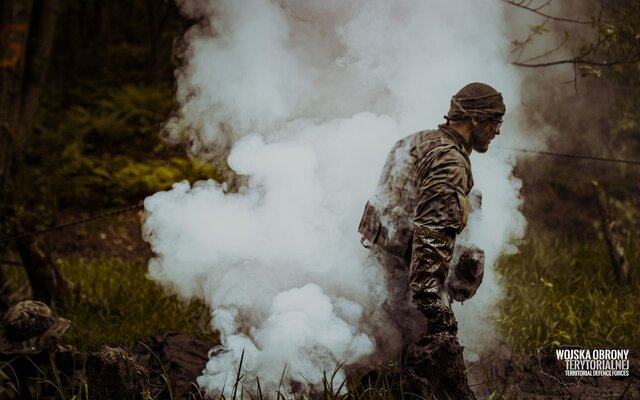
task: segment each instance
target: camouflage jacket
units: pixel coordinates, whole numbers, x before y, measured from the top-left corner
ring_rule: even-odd
[[[431,292],[440,292],[447,274],[456,236],[465,227],[469,211],[468,195],[473,185],[469,156],[471,149],[462,136],[447,126],[441,124],[437,130],[421,131],[399,140],[390,151],[375,194],[366,205],[359,229],[365,247],[375,245],[390,253],[405,259],[410,268],[410,285],[415,297]]]

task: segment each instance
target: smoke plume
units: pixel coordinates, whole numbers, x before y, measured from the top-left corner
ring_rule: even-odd
[[[506,60],[510,38],[504,34],[503,7],[499,2],[403,0],[306,1],[280,0],[177,0],[183,14],[201,21],[186,33],[185,65],[176,72],[179,112],[166,126],[171,139],[190,143],[192,152],[199,155],[228,154],[228,164],[236,173],[247,177],[247,184],[238,191],[228,192],[225,185],[214,181],[175,184],[171,190],[158,193],[145,200],[144,235],[156,254],[149,264],[149,276],[183,297],[203,299],[212,309],[212,326],[221,332],[222,346],[214,351],[198,383],[211,394],[231,389],[241,357],[245,384],[251,386],[259,376],[263,389],[277,387],[282,377],[305,386],[321,384],[323,372],[331,373],[341,362],[348,367],[381,360],[379,349],[399,340],[382,309],[387,291],[382,270],[368,259],[356,229],[365,203],[373,193],[387,153],[398,138],[441,123],[452,94],[471,81],[489,82],[503,93],[508,110],[502,135],[493,143],[516,143],[520,138],[518,130],[519,77]],[[497,150],[472,155],[474,179],[483,196],[483,210],[474,213],[461,241],[478,245],[486,251],[485,281],[474,298],[457,307],[462,345],[478,354],[494,334],[488,319],[501,292],[492,266],[500,252],[514,252],[513,241],[523,235],[524,220],[519,211],[519,181],[511,176],[514,160]]]

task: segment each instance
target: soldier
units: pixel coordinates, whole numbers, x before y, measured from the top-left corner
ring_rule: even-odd
[[[59,375],[63,370],[70,369],[65,365],[79,363],[77,367],[82,366],[82,357],[78,357],[79,353],[69,346],[59,346],[59,339],[72,323],[68,320],[57,317],[46,304],[38,301],[27,300],[19,303],[10,308],[5,314],[3,320],[4,331],[0,338],[0,361],[10,363],[13,370],[17,376],[20,389],[20,398],[26,399],[37,398],[43,398],[47,390],[56,390],[50,385],[41,385],[36,378],[42,378],[42,374],[50,371],[53,361],[57,366]]]
[[[464,374],[462,349],[457,340],[457,323],[450,306],[451,298],[463,300],[473,295],[482,277],[483,252],[478,249],[467,249],[460,258],[460,267],[466,269],[453,274],[456,278],[467,277],[471,279],[453,279],[463,287],[448,287],[447,279],[456,237],[465,227],[470,209],[469,193],[473,185],[469,155],[472,149],[482,153],[487,152],[490,141],[499,133],[505,109],[501,93],[484,83],[472,83],[462,88],[452,99],[446,122],[435,130],[421,131],[399,140],[390,151],[375,194],[366,205],[359,228],[363,245],[371,249],[371,254],[386,271],[389,291],[387,311],[402,333],[404,358],[403,363],[409,391],[425,398],[441,398],[474,399]]]

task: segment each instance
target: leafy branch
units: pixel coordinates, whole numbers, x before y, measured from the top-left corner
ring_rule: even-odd
[[[533,0],[502,0],[506,4],[531,12],[544,18],[541,24],[531,26],[527,38],[512,41],[512,64],[521,67],[534,68],[547,67],[565,64],[573,65],[576,72],[580,70],[589,75],[600,76],[600,71],[598,67],[608,67],[624,64],[634,64],[640,62],[640,22],[636,17],[640,12],[640,8],[632,1],[615,4],[600,0],[597,9],[597,13],[587,19],[583,17],[571,18],[556,16],[544,11],[552,4],[552,0],[537,3]],[[554,21],[560,26],[564,25],[568,29],[564,31],[564,38],[557,46],[543,53],[523,59],[526,50],[536,38],[552,31],[548,26],[549,21]],[[570,30],[581,29],[586,26],[590,27],[593,37],[592,41],[584,45],[572,56],[549,59],[560,53],[561,49],[566,48],[571,37]]]

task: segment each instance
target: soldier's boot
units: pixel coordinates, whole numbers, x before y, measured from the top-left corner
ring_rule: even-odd
[[[468,385],[463,358],[463,348],[459,343],[456,336],[457,330],[457,323],[452,311],[448,306],[437,300],[429,304],[423,303],[421,310],[428,320],[427,332],[421,336],[408,347],[405,355],[404,364],[407,383],[407,392],[425,399],[442,399],[475,400],[475,396]]]
[[[451,308],[447,305],[440,301],[435,301],[427,305],[423,305],[420,310],[427,320],[427,334],[435,334],[441,332],[446,332],[450,333],[455,337],[458,328],[456,319]]]
[[[475,396],[469,387],[467,379],[464,373],[465,368],[462,355],[462,349],[455,335],[448,332],[438,332],[440,333],[423,335],[408,348],[405,360],[405,371],[407,382],[407,393],[419,396],[425,399],[440,399],[475,400]]]

